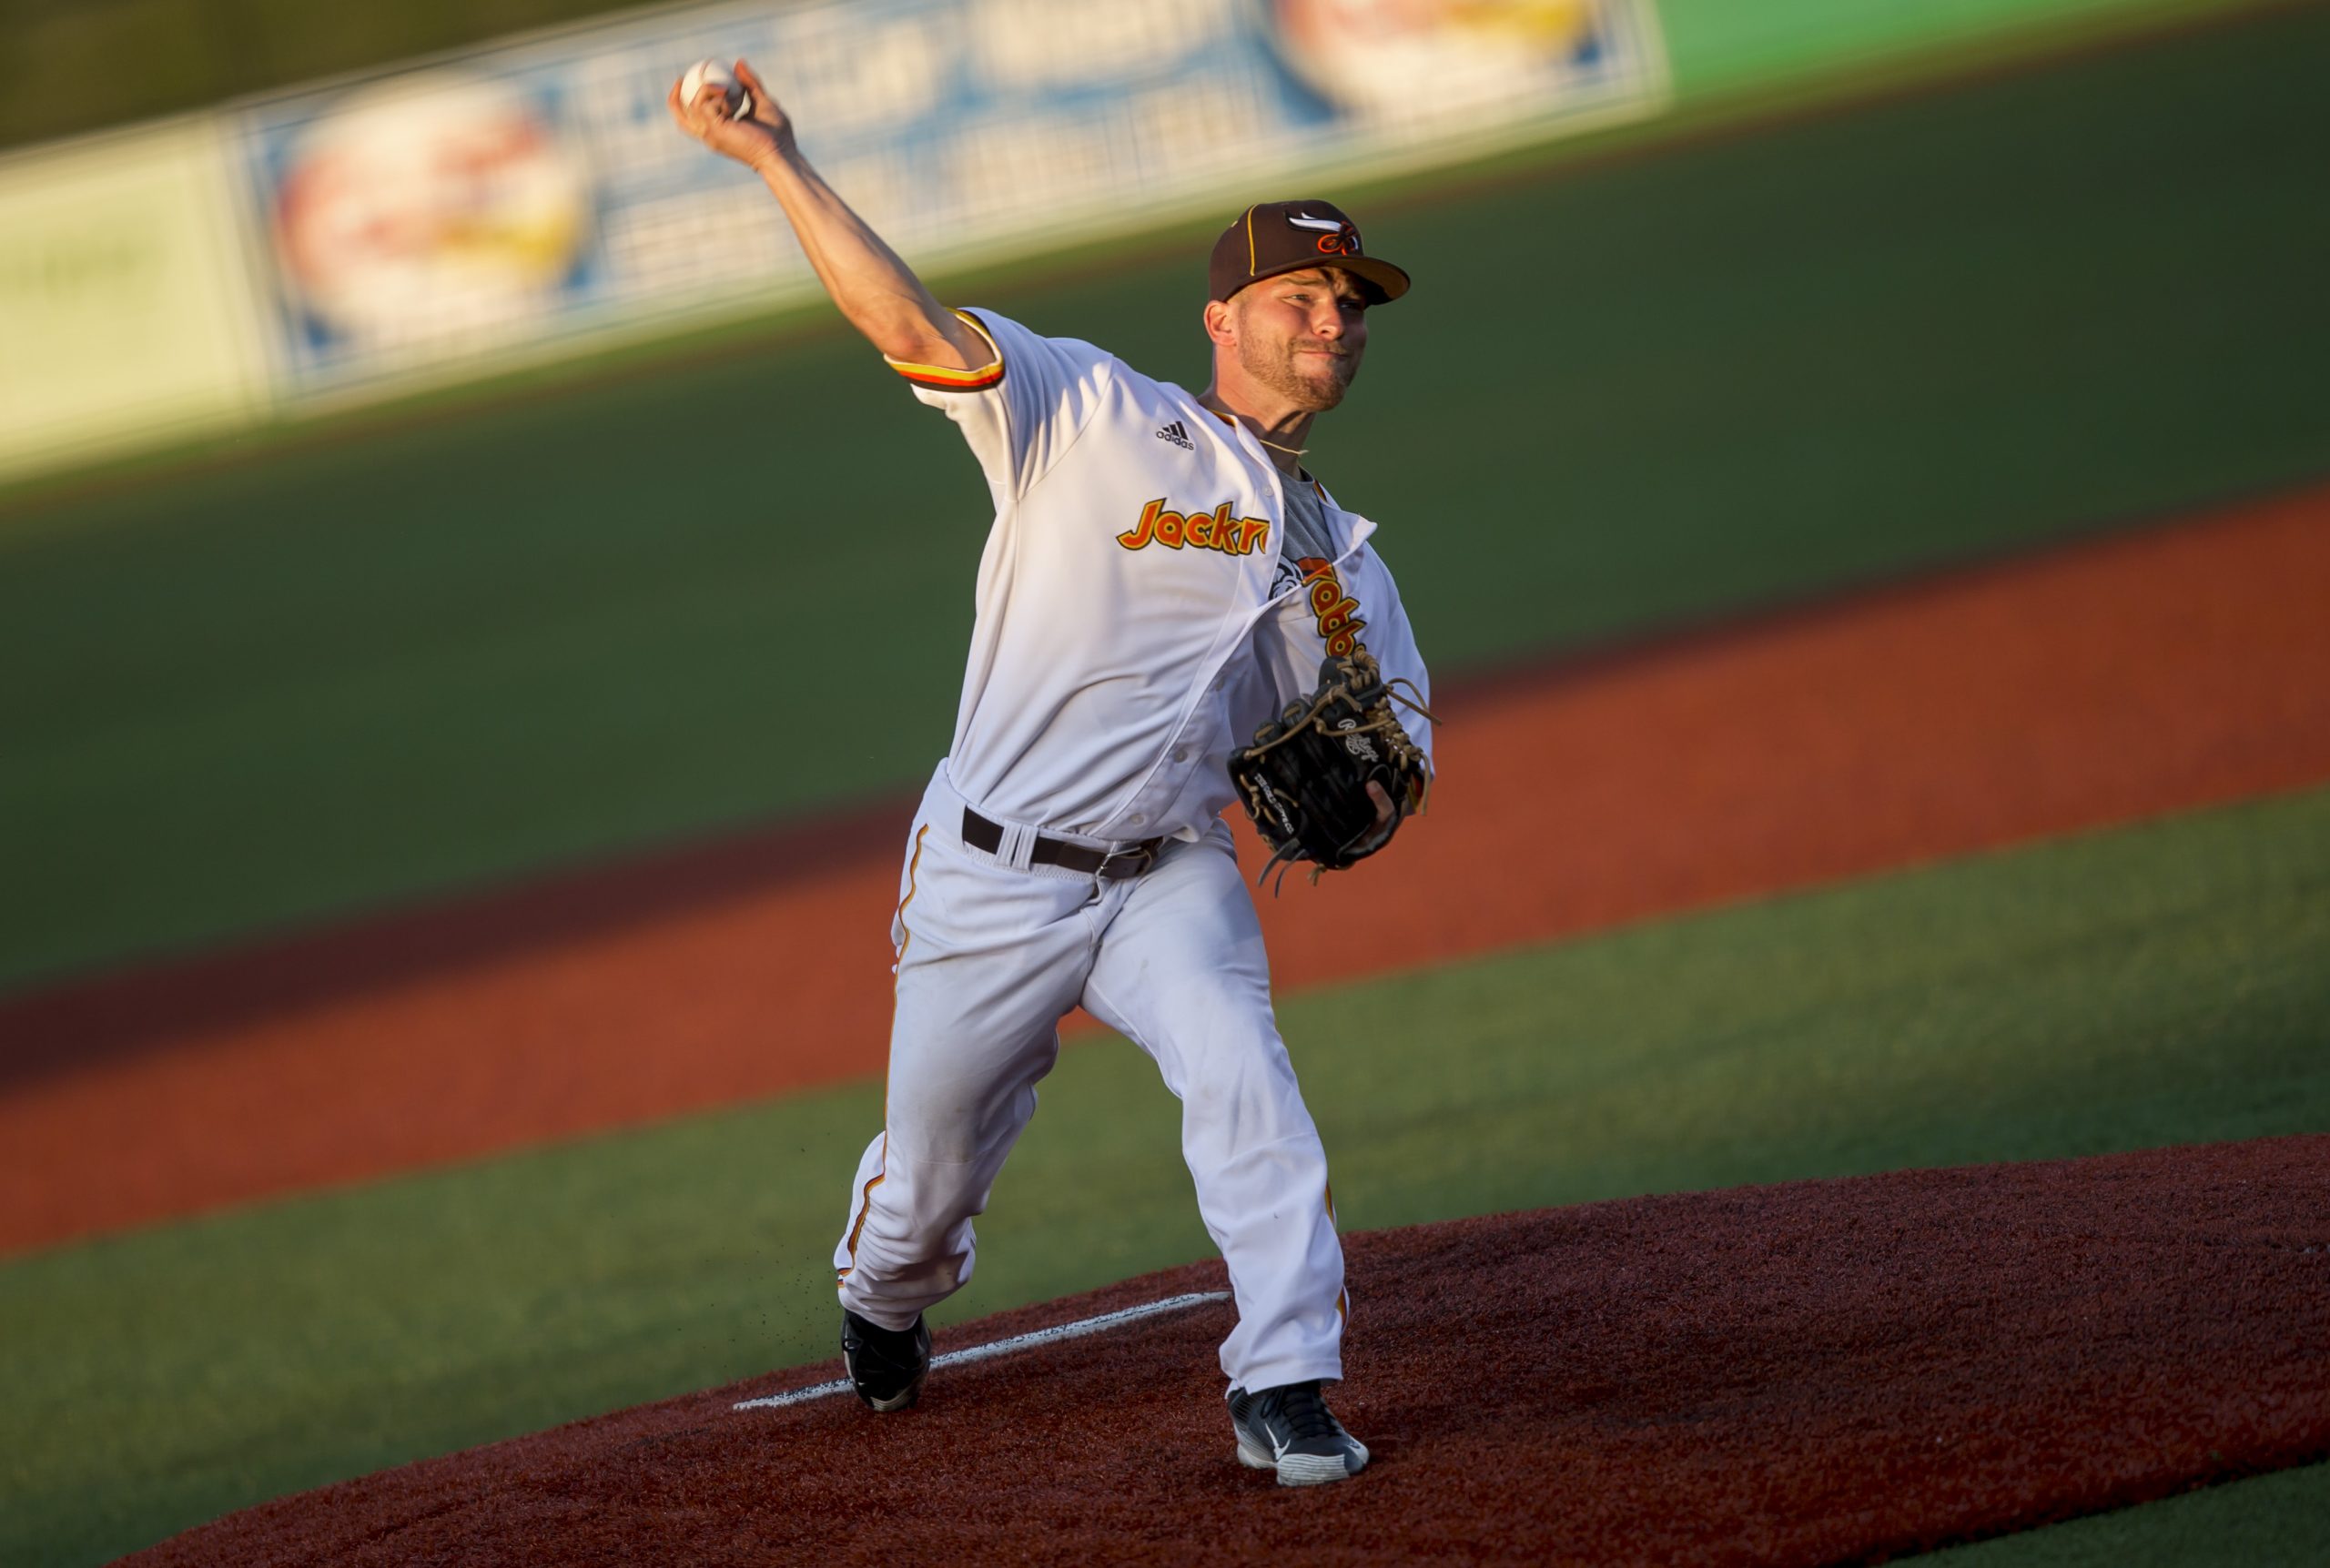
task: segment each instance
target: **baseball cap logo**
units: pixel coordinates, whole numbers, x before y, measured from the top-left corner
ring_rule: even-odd
[[[1321,232],[1315,247],[1321,254],[1357,255],[1361,253],[1361,243],[1356,228],[1349,223],[1333,218],[1313,217],[1302,214],[1289,214],[1285,220],[1292,227]]]

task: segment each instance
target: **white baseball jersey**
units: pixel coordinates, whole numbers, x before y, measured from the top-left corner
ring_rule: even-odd
[[[1108,841],[1194,836],[1234,798],[1226,761],[1287,700],[1315,686],[1322,655],[1363,647],[1428,701],[1427,678],[1391,575],[1367,542],[1376,525],[1320,497],[1333,558],[1298,557],[1294,572],[1281,572],[1285,480],[1251,432],[1207,410],[1190,391],[1150,379],[1088,342],[1043,338],[992,312],[963,312],[998,350],[994,363],[968,373],[894,363],[927,401],[957,421],[988,480],[997,513],[977,579],[977,618],[948,764],[955,788],[991,820]],[[1430,754],[1430,725],[1418,724],[1415,739]]]
[[[899,364],[922,398],[956,420],[983,468],[997,510],[976,587],[978,615],[950,755],[933,774],[911,833],[892,935],[898,958],[884,1128],[861,1156],[835,1262],[842,1303],[881,1326],[900,1330],[972,1277],[976,1218],[1037,1104],[1036,1086],[1057,1059],[1059,1019],[1079,1004],[1149,1053],[1184,1107],[1182,1148],[1206,1225],[1228,1264],[1240,1321],[1221,1350],[1224,1376],[1249,1391],[1339,1376],[1347,1300],[1325,1156],[1275,1024],[1258,918],[1221,813],[1233,797],[1227,756],[1286,701],[1314,687],[1322,657],[1363,647],[1424,694],[1426,678],[1390,576],[1366,542],[1373,526],[1316,493],[1328,556],[1282,551],[1286,501],[1280,474],[1251,433],[1087,343],[1043,339],[997,315],[966,315],[997,351],[993,363],[971,372]],[[1149,870],[1114,881],[1034,860],[1038,835],[1109,845],[1167,837]],[[966,806],[1005,830],[992,851],[965,839]]]

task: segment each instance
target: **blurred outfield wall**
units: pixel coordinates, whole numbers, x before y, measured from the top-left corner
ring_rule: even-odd
[[[1681,104],[1752,93],[2024,28],[2143,14],[2233,8],[2240,0],[1192,0],[1164,9],[1136,0],[826,0],[826,4],[684,5],[564,28],[0,159],[0,481],[151,444],[457,379],[783,305],[815,291],[814,278],[758,182],[673,132],[662,99],[678,71],[701,56],[753,57],[799,119],[810,156],[920,266],[1007,259],[1220,209],[1257,191],[1440,167]]]

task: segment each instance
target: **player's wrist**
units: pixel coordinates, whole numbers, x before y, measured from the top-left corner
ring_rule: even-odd
[[[798,173],[796,163],[797,151],[788,139],[772,136],[745,160],[750,167],[765,180],[773,182]]]

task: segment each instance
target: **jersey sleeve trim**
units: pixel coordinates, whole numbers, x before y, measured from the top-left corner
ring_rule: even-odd
[[[1002,353],[984,326],[967,313],[958,310],[953,313],[976,331],[993,355],[988,365],[969,370],[916,364],[886,358],[885,362],[908,380],[919,386],[944,391],[980,391],[1000,385],[1006,374]]]

